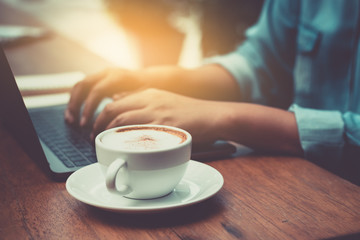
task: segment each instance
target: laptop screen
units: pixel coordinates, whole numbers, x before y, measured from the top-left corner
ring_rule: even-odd
[[[43,151],[29,115],[24,103],[21,95],[3,49],[0,46],[0,107],[1,115],[0,113],[1,120],[6,128],[15,138],[29,156],[31,158],[35,160],[40,167],[50,174],[50,168]]]

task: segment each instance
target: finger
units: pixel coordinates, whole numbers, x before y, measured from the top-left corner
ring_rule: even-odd
[[[114,89],[118,87],[113,85],[117,83],[113,81],[115,80],[110,78],[112,77],[106,76],[102,81],[98,82],[89,92],[85,100],[82,115],[80,121],[80,126],[86,126],[90,121],[101,100],[108,96],[111,96]]]
[[[78,120],[81,106],[86,98],[87,95],[92,86],[104,75],[104,71],[96,74],[88,76],[83,80],[79,82],[72,88],[69,102],[65,111],[65,119],[68,123],[73,124],[75,124]]]
[[[136,95],[134,94],[108,104],[106,106],[99,115],[95,121],[93,127],[93,134],[96,134],[100,132],[106,128],[106,127],[115,117],[127,112],[136,110],[144,108],[147,104],[142,100],[141,96]]]
[[[145,113],[144,109],[139,109],[141,110],[136,110],[117,115],[116,117],[111,120],[109,124],[105,127],[100,129],[101,128],[94,129],[91,135],[91,139],[93,139],[94,140],[97,135],[102,131],[112,128],[127,125],[148,124],[152,123],[151,118],[146,117],[149,116]]]
[[[87,90],[86,84],[83,83],[85,82],[79,82],[72,88],[69,102],[68,103],[67,108],[65,112],[65,119],[68,123],[72,124],[76,123],[79,117],[79,114],[81,106],[85,98],[86,98]]]
[[[128,125],[141,124],[148,124],[152,122],[153,121],[150,114],[147,113],[146,109],[138,109],[140,110],[136,110],[124,113],[117,116],[107,125],[105,129],[108,129],[120,126]]]
[[[129,95],[131,93],[129,92],[120,92],[115,94],[112,96],[112,98],[115,102],[116,101],[121,99]]]

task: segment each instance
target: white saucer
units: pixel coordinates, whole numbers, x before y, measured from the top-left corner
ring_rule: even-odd
[[[182,180],[171,194],[161,198],[146,200],[139,200],[129,199],[119,195],[109,192],[105,186],[104,178],[97,162],[82,168],[70,175],[66,182],[66,188],[70,195],[83,203],[110,211],[119,212],[137,213],[144,212],[155,212],[182,207],[194,204],[205,200],[213,196],[222,188],[224,181],[222,176],[217,170],[210,166],[196,161],[190,160],[187,170]]]

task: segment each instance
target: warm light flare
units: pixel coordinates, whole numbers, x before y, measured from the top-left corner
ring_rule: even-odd
[[[142,3],[133,4],[139,1],[129,1],[124,5],[128,7],[124,10],[109,6],[109,2],[113,2],[122,7],[126,1],[94,0],[72,0],[52,1],[48,0],[38,1],[8,0],[2,0],[15,7],[29,13],[48,26],[54,31],[84,46],[91,51],[111,62],[116,66],[133,69],[156,65],[177,64],[184,67],[193,67],[198,66],[201,60],[200,42],[201,38],[199,27],[199,16],[197,12],[189,12],[189,16],[178,16],[168,8],[162,9],[163,6],[155,6],[146,1],[140,1]]]

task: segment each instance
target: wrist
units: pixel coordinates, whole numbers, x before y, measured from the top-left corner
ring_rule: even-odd
[[[254,149],[302,155],[302,151],[299,140],[298,131],[296,121],[293,113],[280,109],[253,104],[243,103],[229,103],[227,107],[223,106],[218,114],[222,116],[216,122],[218,129],[219,139],[237,142]]]
[[[182,81],[185,70],[179,67],[175,66],[158,66],[154,67],[149,67],[139,71],[139,78],[143,85],[144,86],[150,88],[154,88],[161,89],[174,92],[178,92],[184,84]]]
[[[238,109],[241,104],[242,103],[228,102],[214,101],[213,104],[216,104],[215,111],[216,109],[216,114],[213,114],[212,127],[214,130],[214,135],[217,140],[234,141],[241,142],[240,135],[241,130],[239,128],[244,125],[241,122],[242,119],[238,117]]]

